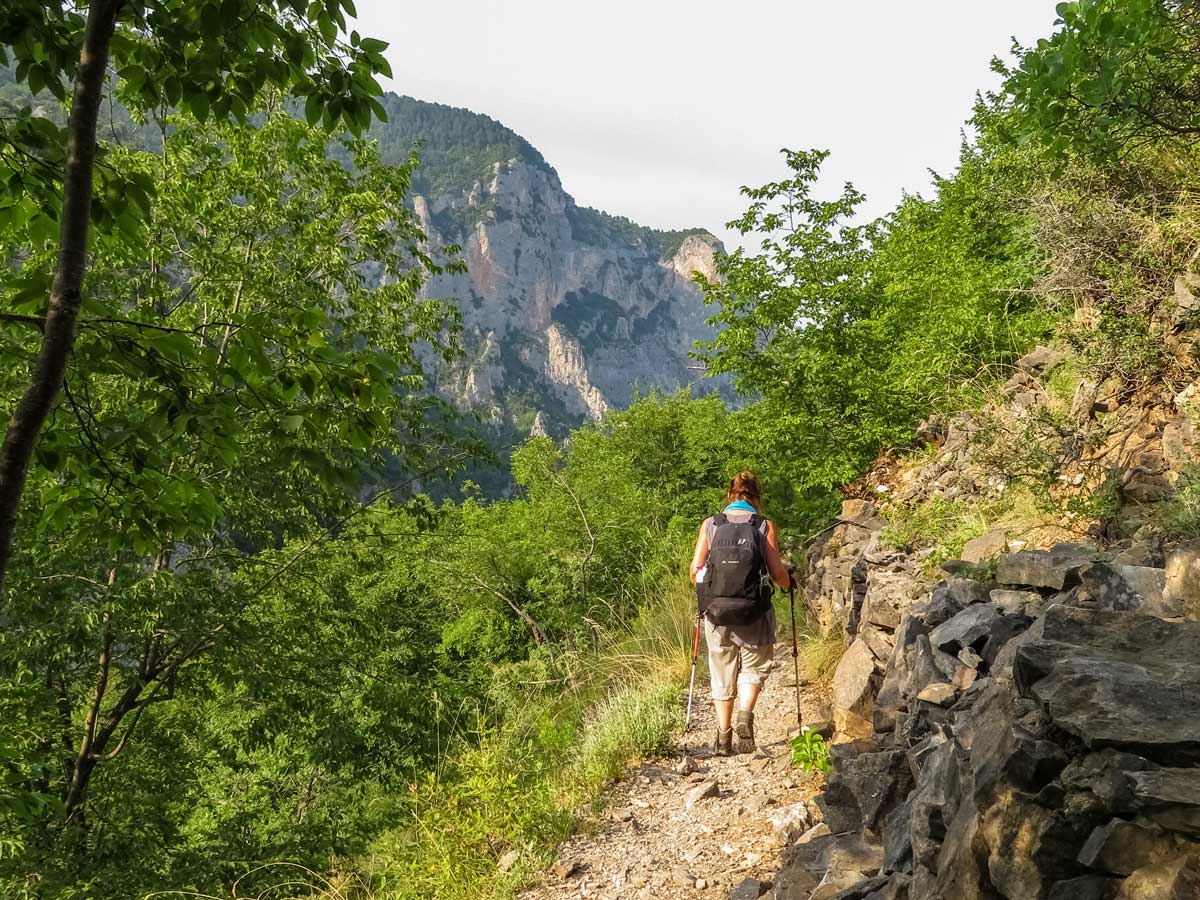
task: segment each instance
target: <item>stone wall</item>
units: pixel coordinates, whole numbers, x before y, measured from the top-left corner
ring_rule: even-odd
[[[829,832],[789,847],[775,889],[776,900],[792,899],[788,886],[822,881],[810,900],[1063,900],[1200,898],[1200,625],[1182,616],[1198,554],[1182,548],[1157,561],[1149,548],[1132,548],[1114,555],[1080,543],[1006,554],[995,537],[978,552],[997,556],[987,566],[947,563],[953,574],[930,587],[912,570],[912,560],[880,550],[878,535],[883,525],[871,504],[851,500],[843,511],[842,521],[811,555],[806,597],[812,616],[827,630],[843,628],[850,645],[835,678],[833,767],[819,803]]]
[[[832,712],[833,724],[840,740],[868,736],[872,730],[873,704],[892,654],[903,611],[927,590],[927,580],[920,575],[916,559],[886,546],[879,538],[887,523],[874,503],[859,499],[845,500],[837,525],[811,547],[807,559],[808,574],[804,595],[809,620],[825,635],[841,634],[848,645],[834,680]]]

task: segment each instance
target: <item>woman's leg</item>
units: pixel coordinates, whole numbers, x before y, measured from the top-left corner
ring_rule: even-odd
[[[721,636],[713,625],[706,619],[704,623],[708,653],[711,693],[718,725],[715,748],[718,753],[727,754],[732,751],[732,721],[739,674],[739,647]]]
[[[738,688],[738,705],[741,710],[749,711],[753,711],[757,702],[762,686],[760,683],[750,683],[746,681],[739,681]]]
[[[734,702],[732,699],[726,700],[713,700],[716,713],[718,728],[723,731],[731,729],[734,706]]]
[[[756,748],[753,725],[754,721],[753,711],[771,667],[774,647],[769,644],[761,647],[749,648],[739,648],[739,673],[737,681],[737,692],[739,703],[735,726],[736,736],[735,749],[741,753],[753,752]]]

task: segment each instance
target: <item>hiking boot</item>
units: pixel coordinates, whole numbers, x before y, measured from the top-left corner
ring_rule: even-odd
[[[715,753],[719,756],[732,756],[734,752],[733,749],[733,728],[722,730],[718,728],[714,746]]]
[[[754,715],[752,711],[738,709],[733,729],[736,733],[736,740],[734,744],[735,753],[752,753],[756,748],[753,725]]]

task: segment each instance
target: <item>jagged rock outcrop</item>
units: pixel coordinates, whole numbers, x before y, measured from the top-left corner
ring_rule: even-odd
[[[837,524],[808,551],[805,599],[810,619],[826,633],[844,633],[847,649],[834,677],[832,718],[837,728],[826,785],[818,803],[833,844],[869,847],[879,866],[852,873],[805,852],[788,856],[778,883],[788,883],[790,871],[837,888],[826,895],[847,900],[1130,900],[1149,897],[1200,900],[1200,621],[1200,544],[1168,543],[1140,516],[1197,462],[1192,416],[1200,383],[1171,396],[1130,398],[1084,379],[1071,407],[1083,435],[1077,446],[1057,445],[1062,467],[1054,473],[1062,491],[1085,490],[1096,466],[1117,480],[1126,533],[1091,527],[1087,542],[1055,543],[995,528],[965,544],[961,559],[943,562],[936,580],[928,577],[928,552],[887,546],[885,515],[874,502],[849,499]],[[919,432],[937,451],[913,466],[890,472],[885,464],[863,487],[903,503],[996,497],[1009,485],[984,422],[989,415],[1016,435],[1035,410],[1051,402],[1048,378],[1064,357],[1050,348],[1038,348],[1017,362],[1002,408],[923,423]],[[1176,287],[1190,295],[1193,280]]]
[[[827,846],[856,847],[873,865],[855,872],[813,856],[821,846],[788,855],[779,882],[788,883],[791,868],[840,887],[828,897],[923,900],[1074,900],[1090,898],[1200,898],[1200,654],[1200,622],[1185,620],[1164,602],[1165,568],[1123,564],[1092,546],[1076,544],[997,554],[991,566],[968,568],[977,578],[948,577],[931,587],[905,562],[878,550],[879,521],[843,545],[829,538],[810,560],[808,603],[813,612],[854,637],[835,679],[835,720],[842,720],[826,786],[818,802],[829,829]],[[877,519],[877,512],[856,503],[843,510],[843,536],[859,521]],[[890,653],[868,677],[861,658],[869,647],[891,645]]]
[[[494,161],[487,171],[469,180],[425,186],[436,193],[414,196],[414,207],[433,248],[460,244],[467,272],[436,275],[424,290],[428,297],[457,297],[463,320],[464,362],[437,372],[438,390],[463,408],[495,410],[502,416],[509,397],[533,396],[551,433],[603,415],[609,408],[626,406],[639,390],[673,391],[697,380],[688,355],[697,341],[713,335],[692,273],[714,274],[714,256],[721,244],[707,231],[661,233],[579,206],[564,190],[555,171],[538,156],[525,155]]]

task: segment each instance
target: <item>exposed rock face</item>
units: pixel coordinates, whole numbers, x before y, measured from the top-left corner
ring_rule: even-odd
[[[1114,898],[1200,898],[1200,631],[1200,622],[1182,620],[1163,596],[1168,574],[1162,567],[1127,564],[1084,544],[1001,555],[994,570],[975,570],[982,581],[952,577],[930,588],[903,560],[878,549],[876,510],[844,509],[843,524],[810,560],[808,604],[813,616],[854,636],[835,685],[835,720],[844,728],[832,745],[831,770],[818,805],[839,846],[881,847],[877,868],[852,870],[810,850],[785,859],[781,884],[793,870],[838,886],[838,897],[903,897],[914,900],[1107,900]],[[874,648],[886,646],[891,652],[879,659]]]
[[[434,248],[460,243],[468,272],[436,276],[424,290],[428,297],[457,297],[462,314],[467,360],[437,373],[438,390],[459,405],[498,419],[509,413],[509,393],[531,399],[545,415],[542,426],[552,434],[630,403],[637,391],[673,391],[696,380],[699,373],[690,369],[688,355],[697,340],[711,337],[700,293],[691,280],[695,271],[711,277],[719,242],[710,233],[659,233],[575,205],[552,169],[539,160],[516,158],[495,163],[487,175],[430,196],[416,196],[413,203]]]

